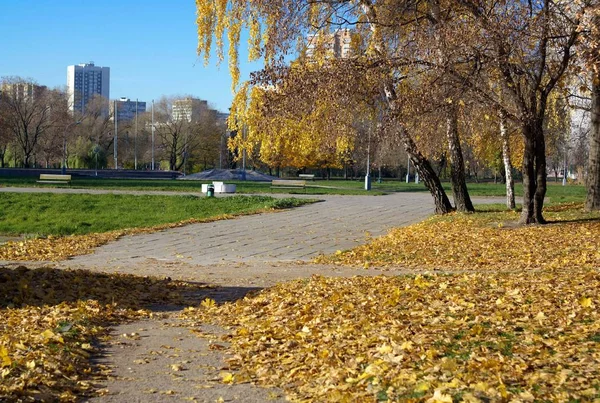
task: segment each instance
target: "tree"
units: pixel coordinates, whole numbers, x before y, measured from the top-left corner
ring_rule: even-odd
[[[472,17],[472,23],[481,29],[479,39],[473,43],[483,50],[489,77],[497,77],[502,91],[490,91],[480,84],[477,89],[482,98],[508,113],[511,118],[519,124],[525,146],[523,162],[523,181],[524,185],[523,206],[520,223],[545,223],[542,212],[546,188],[546,140],[544,124],[549,96],[563,78],[572,60],[574,47],[581,34],[580,27],[581,16],[585,14],[590,3],[585,1],[576,3],[544,1],[536,2],[518,2],[514,1],[496,2],[459,0]]]
[[[216,112],[208,107],[207,102],[189,96],[184,97],[162,97],[155,106],[155,133],[159,148],[167,162],[170,170],[183,170],[187,172],[198,158],[205,163],[210,159],[213,166],[219,155],[219,144],[222,133],[221,129],[217,126]]]
[[[326,62],[327,52],[322,52],[325,57],[316,56],[300,58],[299,62],[312,68],[322,66],[326,72],[338,68],[344,68],[352,73],[345,79],[339,75],[340,80],[360,79],[354,83],[368,83],[374,92],[379,94],[381,108],[377,118],[380,123],[378,130],[383,130],[391,136],[398,136],[425,184],[434,198],[437,213],[448,213],[452,207],[436,173],[427,159],[402,123],[403,100],[398,91],[402,85],[408,86],[410,80],[417,80],[422,71],[412,70],[409,76],[405,71],[411,63],[405,56],[418,47],[411,40],[411,29],[418,28],[414,21],[421,21],[425,16],[422,9],[410,1],[390,1],[376,2],[364,0],[355,3],[341,0],[324,2],[308,1],[279,2],[270,0],[263,0],[244,2],[238,0],[222,1],[198,0],[197,4],[199,49],[208,61],[214,35],[216,39],[218,57],[223,58],[223,35],[226,29],[229,42],[229,62],[234,90],[238,90],[239,70],[237,65],[238,47],[242,27],[246,26],[250,33],[250,56],[255,59],[262,58],[266,67],[262,73],[269,75],[277,90],[291,82],[281,80],[281,66],[286,55],[295,49],[297,38],[304,38],[310,33],[316,33],[317,47],[320,39],[332,35],[336,28],[356,26],[358,40],[355,46],[355,56],[335,63]],[[302,94],[315,90],[317,82],[306,82]],[[332,98],[324,98],[321,102],[329,102]],[[237,119],[244,119],[243,113]]]
[[[592,100],[591,107],[592,125],[589,140],[588,174],[587,179],[587,193],[585,207],[586,211],[600,210],[600,38],[600,6],[597,5],[594,9],[590,20],[590,33],[585,39],[585,45],[587,48],[587,57],[589,69],[591,73],[592,89]]]
[[[6,154],[8,147],[11,142],[12,138],[8,124],[8,115],[7,117],[8,109],[3,101],[2,103],[2,98],[0,96],[0,167],[4,168],[6,164]]]
[[[49,130],[53,126],[64,117],[65,99],[65,94],[57,90],[49,90],[44,86],[40,86],[31,80],[26,80],[19,77],[10,77],[2,79],[2,88],[1,101],[6,107],[6,123],[9,129],[22,152],[25,167],[29,167],[39,141]]]
[[[100,168],[107,166],[107,157],[111,152],[110,150],[114,143],[114,138],[113,134],[114,128],[113,113],[107,113],[109,101],[105,98],[100,96],[95,96],[87,103],[84,115],[80,115],[73,117],[81,123],[77,127],[77,132],[86,140],[88,151],[78,157],[83,159],[89,168]]]

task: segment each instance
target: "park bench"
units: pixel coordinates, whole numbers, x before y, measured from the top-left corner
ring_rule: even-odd
[[[314,180],[315,175],[313,174],[298,174],[299,178],[306,180],[307,179]]]
[[[306,181],[304,180],[272,180],[271,185],[271,189],[274,189],[278,188],[280,189],[284,188],[299,189],[305,189],[306,192]]]
[[[37,183],[56,184],[65,184],[70,185],[71,179],[71,175],[53,174],[40,174],[40,177]]]

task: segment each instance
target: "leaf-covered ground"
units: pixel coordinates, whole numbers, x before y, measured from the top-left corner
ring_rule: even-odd
[[[64,270],[53,268],[43,268],[32,270],[22,267],[15,269],[0,267],[0,401],[73,401],[92,392],[95,377],[102,377],[108,370],[100,366],[94,367],[88,358],[97,350],[97,344],[107,332],[107,326],[129,319],[151,316],[149,311],[142,309],[147,303],[184,303],[187,293],[196,292],[203,286],[156,278],[139,277],[126,275],[92,273],[84,270]]]
[[[598,214],[583,214],[578,204],[552,207],[545,216],[554,223],[544,226],[517,227],[506,224],[519,218],[516,213],[486,213],[437,217],[407,228],[396,229],[364,246],[319,260],[341,264],[445,269],[442,273],[395,276],[340,278],[315,277],[281,284],[240,301],[218,306],[208,299],[199,308],[189,308],[183,315],[194,323],[209,321],[231,327],[231,370],[222,373],[223,382],[254,382],[282,387],[294,401],[370,402],[375,401],[476,402],[503,401],[600,401],[600,272],[600,225]]]
[[[232,343],[231,368],[239,371],[222,373],[224,382],[255,382],[283,387],[294,401],[370,402],[377,401],[477,402],[483,401],[590,401],[600,398],[600,318],[598,313],[600,274],[592,268],[509,273],[471,273],[448,275],[425,275],[394,277],[314,278],[285,283],[235,303],[218,306],[207,303],[196,309],[188,309],[185,316],[197,320],[209,320],[234,327],[229,339]]]
[[[545,218],[551,222],[547,225],[514,227],[513,223],[518,220],[519,212],[500,212],[436,216],[415,225],[394,229],[387,234],[349,251],[340,251],[332,256],[320,256],[316,262],[371,267],[402,266],[435,269],[479,269],[520,270],[536,268],[600,267],[600,213],[582,213],[582,204],[565,204],[551,207],[545,211]]]

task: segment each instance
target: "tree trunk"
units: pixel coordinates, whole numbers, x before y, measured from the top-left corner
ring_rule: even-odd
[[[413,140],[404,129],[400,129],[402,140],[406,151],[424,183],[434,199],[435,209],[435,214],[447,214],[453,210],[452,206],[445,192],[437,175],[429,162],[418,150]]]
[[[523,165],[523,207],[519,223],[522,224],[545,223],[542,213],[543,205],[543,201],[546,191],[546,176],[545,145],[543,133],[542,119],[534,119],[523,123],[524,148]]]
[[[547,173],[545,141],[545,137],[543,131],[543,124],[541,119],[536,122],[535,129],[536,140],[535,145],[536,154],[535,155],[536,183],[536,190],[534,196],[534,206],[535,222],[539,224],[547,223],[543,217],[543,206],[547,188]]]
[[[506,204],[508,209],[515,209],[514,182],[512,174],[512,167],[508,133],[506,113],[502,110],[499,115],[500,119],[500,134],[502,142],[502,153],[505,172],[506,196]]]
[[[455,205],[457,211],[462,212],[474,212],[474,208],[469,195],[466,184],[464,161],[458,133],[458,119],[456,106],[453,104],[449,106],[447,113],[447,135],[451,166],[451,180]]]
[[[592,92],[592,103],[591,107],[592,123],[590,138],[588,165],[587,190],[587,195],[585,205],[585,211],[600,210],[600,75],[597,75],[593,81]]]

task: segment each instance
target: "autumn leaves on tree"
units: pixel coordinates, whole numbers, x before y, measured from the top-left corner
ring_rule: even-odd
[[[497,122],[494,138],[501,147],[507,181],[508,207],[514,207],[509,127],[514,127],[522,137],[524,190],[521,223],[544,223],[542,212],[546,190],[546,122],[550,95],[569,85],[570,66],[577,60],[580,46],[598,46],[585,21],[597,21],[597,17],[590,19],[594,4],[591,0],[558,3],[545,1],[540,2],[437,0],[288,1],[258,0],[197,0],[199,51],[208,59],[215,38],[217,53],[223,60],[224,32],[229,42],[229,64],[236,94],[230,124],[243,133],[230,146],[248,149],[271,166],[337,166],[366,132],[401,143],[434,199],[437,213],[474,210],[466,186],[463,145],[478,136],[467,137],[465,129],[484,112],[490,123]],[[249,30],[250,59],[263,59],[265,68],[246,83],[239,85],[238,48],[243,29]],[[455,204],[453,208],[430,161],[444,144],[451,164],[451,180]],[[590,161],[598,161],[597,152],[592,143]],[[598,176],[591,165],[590,178]],[[291,53],[297,57],[289,62]]]

